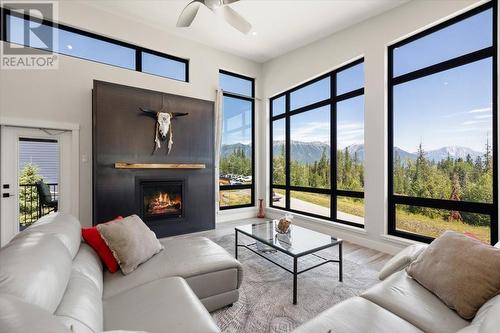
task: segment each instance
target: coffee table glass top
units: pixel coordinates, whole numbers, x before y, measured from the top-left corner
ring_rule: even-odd
[[[251,224],[237,227],[234,229],[263,243],[276,248],[293,256],[304,255],[310,252],[314,252],[324,248],[330,247],[342,242],[342,239],[336,238],[320,232],[315,231],[295,225],[291,225],[289,233],[285,234],[281,234],[276,231],[277,220],[274,220],[263,223]]]

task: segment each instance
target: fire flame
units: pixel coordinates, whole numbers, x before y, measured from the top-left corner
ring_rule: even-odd
[[[172,196],[167,193],[159,193],[147,203],[148,213],[153,214],[162,214],[180,211],[182,206],[182,201],[179,195]]]

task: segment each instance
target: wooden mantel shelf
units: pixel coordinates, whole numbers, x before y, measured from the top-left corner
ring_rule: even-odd
[[[205,164],[181,163],[132,163],[118,162],[114,164],[114,169],[202,169],[207,168]]]

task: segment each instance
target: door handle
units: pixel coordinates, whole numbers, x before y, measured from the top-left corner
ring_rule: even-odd
[[[3,193],[2,196],[3,198],[7,198],[10,197],[10,193]]]

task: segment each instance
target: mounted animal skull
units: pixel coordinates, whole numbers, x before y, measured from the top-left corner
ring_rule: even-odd
[[[152,117],[156,119],[155,134],[155,147],[153,152],[162,147],[160,143],[166,141],[168,136],[167,150],[167,154],[169,153],[172,147],[173,143],[173,127],[172,120],[178,117],[187,115],[188,113],[162,112],[152,110],[144,108],[140,108],[145,114]]]

